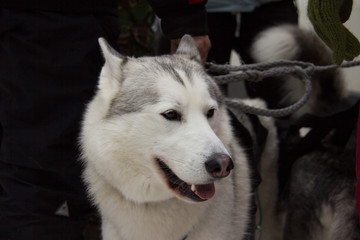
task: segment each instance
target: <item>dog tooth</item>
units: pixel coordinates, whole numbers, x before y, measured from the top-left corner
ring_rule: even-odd
[[[191,186],[191,189],[194,193],[195,191],[195,185],[193,183]]]

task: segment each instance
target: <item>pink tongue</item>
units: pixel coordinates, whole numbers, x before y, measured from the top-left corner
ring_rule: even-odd
[[[214,183],[209,183],[211,184],[199,185],[195,185],[195,191],[198,196],[202,199],[209,199],[213,197],[215,193],[215,188]]]

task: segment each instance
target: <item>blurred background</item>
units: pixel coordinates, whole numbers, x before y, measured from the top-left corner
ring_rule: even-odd
[[[359,67],[355,67],[344,69],[345,78],[346,82],[347,89],[351,92],[360,93],[360,65]],[[360,40],[360,0],[353,0],[353,8],[351,16],[349,20],[344,25]],[[304,28],[309,29],[313,29],[311,24],[307,16],[307,0],[296,0],[299,12],[299,25]],[[231,57],[231,64],[235,65],[239,65],[239,60],[237,55],[233,50]],[[229,90],[229,95],[234,97],[238,95],[238,88],[230,87]],[[241,85],[241,83],[234,83],[234,85]],[[356,60],[360,60],[359,56]]]

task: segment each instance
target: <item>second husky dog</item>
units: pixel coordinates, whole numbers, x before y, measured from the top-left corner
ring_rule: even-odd
[[[358,215],[356,209],[355,187],[356,183],[355,166],[356,146],[356,122],[358,115],[358,97],[347,95],[341,68],[315,72],[311,77],[313,89],[308,102],[288,119],[279,119],[280,165],[280,191],[281,195],[276,210],[277,215],[272,215],[269,222],[264,217],[264,224],[281,220],[283,229],[280,237],[270,238],[270,234],[262,234],[262,239],[307,240],[334,240],[359,239],[360,233]],[[302,29],[293,25],[279,25],[267,29],[260,33],[254,42],[252,50],[253,59],[259,62],[282,60],[293,60],[311,62],[318,66],[333,65],[330,51],[314,32]],[[261,83],[258,87],[252,86],[268,103],[270,108],[275,108],[287,106],[293,103],[302,96],[304,88],[302,83],[294,77],[285,77],[269,79]],[[273,197],[273,194],[267,194],[263,198]]]
[[[205,73],[195,44],[190,36],[184,36],[176,53],[170,56],[133,58],[122,56],[110,47],[104,39],[99,40],[106,62],[101,72],[97,93],[89,105],[84,118],[81,139],[82,156],[85,166],[84,178],[93,201],[101,213],[103,239],[108,240],[204,240],[243,239],[250,225],[251,184],[248,157],[238,140],[234,138],[226,107],[225,100],[215,82]]]

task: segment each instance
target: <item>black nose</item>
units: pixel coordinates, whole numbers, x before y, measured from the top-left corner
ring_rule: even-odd
[[[228,155],[220,153],[213,153],[208,159],[205,163],[205,166],[207,171],[212,177],[217,178],[222,178],[228,176],[230,172],[234,167],[233,161],[232,160]]]

